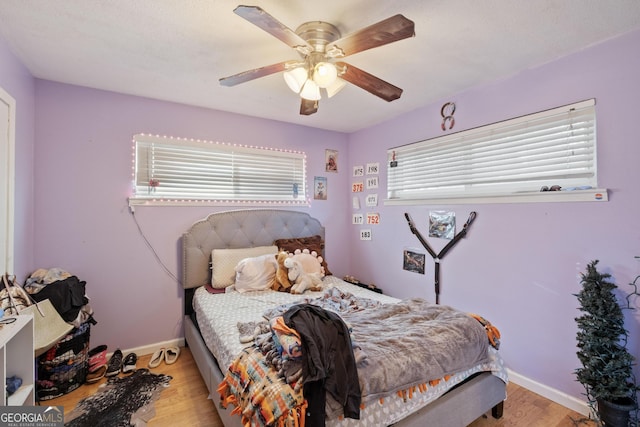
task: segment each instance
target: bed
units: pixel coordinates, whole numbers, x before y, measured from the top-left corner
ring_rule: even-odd
[[[222,408],[218,390],[233,362],[237,360],[237,351],[247,346],[239,341],[240,332],[235,326],[240,321],[260,321],[264,309],[270,305],[290,306],[299,302],[319,299],[329,290],[389,307],[404,302],[351,284],[331,275],[323,277],[323,290],[299,295],[272,291],[240,293],[233,291],[218,293],[210,293],[212,253],[213,249],[245,249],[269,246],[279,239],[292,239],[318,235],[324,241],[324,228],[320,222],[304,212],[276,209],[248,209],[214,213],[192,225],[182,236],[182,283],[185,294],[185,340],[188,345],[221,419],[226,427],[242,426],[241,417],[233,413],[233,405]],[[429,378],[413,387],[405,387],[383,396],[374,394],[363,402],[359,420],[345,417],[329,417],[326,422],[329,426],[393,425],[398,426],[466,426],[489,411],[496,418],[502,417],[507,378],[500,355],[489,345],[485,357],[480,363],[435,381]],[[210,313],[205,321],[203,310]],[[257,298],[264,293],[266,298]],[[357,314],[352,317],[357,322]]]

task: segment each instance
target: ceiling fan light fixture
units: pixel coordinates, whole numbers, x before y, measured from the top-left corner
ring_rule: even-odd
[[[347,83],[346,81],[342,79],[337,77],[332,84],[325,88],[328,97],[330,98],[332,97],[345,87]]]
[[[320,87],[312,80],[308,79],[304,84],[300,93],[300,97],[312,101],[316,101],[321,99]]]
[[[297,67],[283,73],[284,79],[286,83],[291,90],[297,94],[300,93],[304,85],[307,80],[308,74],[307,70],[303,67]]]
[[[335,65],[329,62],[320,62],[315,65],[313,75],[313,79],[318,86],[322,88],[326,88],[333,84],[336,80],[338,75],[337,69]]]

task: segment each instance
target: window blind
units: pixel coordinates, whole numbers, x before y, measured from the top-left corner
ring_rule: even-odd
[[[173,138],[140,134],[134,136],[135,151],[134,170],[134,199],[197,200],[220,202],[240,201],[245,202],[286,202],[290,204],[307,204],[305,188],[306,158],[303,152],[244,146],[225,143]]]
[[[595,100],[585,101],[449,135],[389,149],[387,153],[388,157],[387,191],[389,199],[419,199],[445,197],[472,197],[511,194],[521,192],[540,191],[542,186],[580,187],[597,185],[596,157]]]

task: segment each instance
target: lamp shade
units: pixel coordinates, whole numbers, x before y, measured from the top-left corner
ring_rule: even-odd
[[[308,79],[304,84],[300,93],[300,97],[309,100],[315,101],[321,99],[320,89],[316,83],[312,79]]]
[[[307,79],[308,74],[306,69],[302,67],[298,67],[291,70],[287,71],[283,73],[284,79],[286,83],[291,90],[297,94],[299,94],[302,89],[304,84]]]
[[[321,88],[326,88],[335,82],[338,74],[337,70],[334,64],[327,62],[320,62],[315,65],[313,75],[313,79],[316,84]]]

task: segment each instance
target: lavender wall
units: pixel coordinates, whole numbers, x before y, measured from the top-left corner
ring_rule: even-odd
[[[34,146],[34,81],[29,72],[9,50],[4,41],[0,37],[0,86],[16,100],[15,148],[15,186],[14,215],[15,219],[14,244],[14,271],[9,273],[15,273],[19,278],[24,277],[29,272],[33,264],[33,245],[34,241],[33,210],[33,190],[34,184],[32,172],[33,168]]]
[[[36,117],[35,198],[35,218],[36,228],[35,267],[61,267],[87,281],[87,290],[99,324],[92,330],[92,343],[106,343],[111,349],[143,346],[182,336],[182,291],[179,285],[167,275],[141,237],[128,209],[126,200],[131,188],[132,136],[138,132],[304,150],[307,154],[309,185],[315,175],[328,176],[329,201],[312,201],[312,208],[301,208],[327,224],[327,258],[332,270],[344,274],[348,270],[349,254],[340,239],[348,229],[344,206],[348,197],[348,177],[346,173],[324,173],[325,148],[336,149],[346,157],[347,137],[342,134],[220,112],[38,80],[36,84],[37,113]],[[213,211],[233,208],[189,207],[138,207],[134,216],[159,257],[173,274],[179,275],[179,237],[190,225]]]
[[[380,205],[381,225],[373,227],[373,241],[359,241],[359,226],[351,226],[349,234],[352,243],[352,272],[365,281],[373,281],[387,293],[400,297],[420,296],[433,300],[433,262],[427,253],[427,271],[424,276],[402,270],[402,250],[411,247],[426,253],[406,224],[402,213],[409,212],[425,236],[429,211],[454,210],[460,228],[471,210],[479,213],[467,237],[451,250],[441,262],[441,303],[484,315],[500,329],[503,335],[502,353],[508,366],[519,374],[578,398],[583,391],[572,372],[577,366],[574,318],[579,314],[575,294],[579,289],[579,275],[591,260],[600,259],[600,269],[610,273],[623,291],[629,292],[629,284],[640,272],[640,266],[634,256],[640,255],[638,211],[640,207],[640,143],[637,131],[640,65],[640,32],[636,32],[494,84],[455,95],[429,106],[378,126],[349,135],[349,162],[350,166],[376,162],[385,165],[387,148],[441,135],[440,106],[447,101],[457,102],[455,132],[590,98],[596,98],[599,186],[609,188],[610,201],[600,203],[486,204],[445,206],[437,205],[398,207]],[[628,312],[627,326],[631,333],[630,349],[637,356],[640,352],[640,313]],[[428,239],[436,253],[446,244],[446,240]],[[386,184],[386,170],[382,167],[381,182]],[[385,184],[378,197],[385,198]]]

